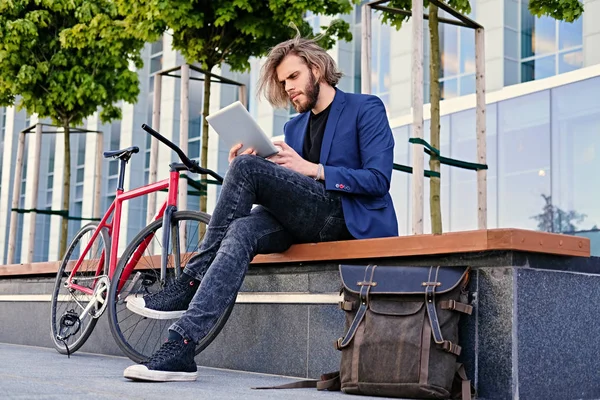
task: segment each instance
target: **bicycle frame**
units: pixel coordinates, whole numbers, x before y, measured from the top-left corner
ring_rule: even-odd
[[[123,191],[121,183],[117,189],[115,199],[111,204],[93,234],[89,242],[78,258],[76,263],[71,272],[68,281],[68,287],[90,295],[94,293],[93,284],[91,288],[85,287],[72,282],[72,278],[81,266],[85,257],[90,250],[101,230],[107,228],[110,239],[110,245],[109,267],[108,276],[111,281],[116,269],[120,231],[122,205],[126,201],[168,188],[167,200],[161,205],[153,220],[157,220],[164,217],[167,210],[171,211],[167,213],[170,222],[170,215],[177,207],[177,203],[179,180],[179,172],[171,169],[169,178],[128,191]],[[128,272],[125,276],[127,276],[135,266],[141,257],[152,237],[149,237],[143,244],[135,254],[127,266]],[[100,261],[97,268],[95,277],[101,275],[104,262],[106,248],[101,253]],[[165,237],[169,237],[169,229],[165,229]],[[167,249],[163,249],[163,261],[166,256]],[[161,268],[164,269],[167,264],[163,262]],[[109,221],[110,216],[114,217]],[[124,167],[122,164],[122,172]]]

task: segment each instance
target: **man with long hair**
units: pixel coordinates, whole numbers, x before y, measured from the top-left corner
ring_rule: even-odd
[[[251,148],[238,155],[241,144],[229,149],[229,166],[217,204],[198,254],[189,262],[178,280],[160,292],[131,300],[151,318],[170,318],[174,315],[182,315],[169,329],[169,338],[151,358],[140,365],[129,366],[123,375],[130,379],[160,381],[196,380],[197,368],[194,360],[196,344],[224,323],[222,316],[235,300],[251,261],[256,254],[283,252],[295,243],[301,243],[397,236],[397,221],[389,191],[393,162],[394,141],[383,103],[376,96],[344,93],[336,87],[342,75],[331,56],[313,41],[297,37],[276,46],[270,51],[261,72],[259,89],[274,107],[287,107],[289,101],[299,114],[284,126],[285,141],[274,143],[282,149],[268,160],[255,155]]]

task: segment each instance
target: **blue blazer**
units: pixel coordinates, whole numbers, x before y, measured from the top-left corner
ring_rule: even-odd
[[[397,219],[389,192],[393,163],[393,155],[394,141],[383,103],[377,96],[345,93],[337,88],[325,129],[320,156],[320,163],[324,165],[326,190],[342,192],[342,203],[346,224],[350,233],[357,239],[398,236]],[[303,157],[303,145],[308,126],[310,110],[297,116],[284,125],[285,142]]]

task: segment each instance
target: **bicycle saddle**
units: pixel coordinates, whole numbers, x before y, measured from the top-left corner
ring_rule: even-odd
[[[107,151],[103,153],[104,158],[115,158],[122,159],[126,161],[131,157],[131,155],[139,152],[139,148],[137,146],[134,146],[124,149],[110,151]]]

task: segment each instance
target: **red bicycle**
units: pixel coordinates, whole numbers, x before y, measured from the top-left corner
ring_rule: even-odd
[[[170,163],[170,174],[168,179],[127,191],[123,187],[126,166],[132,155],[140,151],[137,147],[105,152],[104,157],[120,160],[119,176],[115,199],[99,222],[92,222],[81,228],[70,244],[58,270],[51,302],[51,335],[55,347],[60,353],[69,355],[79,349],[88,339],[101,315],[108,307],[110,330],[118,345],[129,358],[136,362],[144,360],[156,351],[162,343],[172,320],[151,319],[127,308],[128,296],[138,296],[159,291],[179,276],[190,259],[198,250],[210,218],[207,213],[177,209],[180,173],[184,171],[210,175],[220,183],[224,179],[213,171],[202,168],[173,143],[145,124],[143,129],[176,152],[182,163]],[[155,216],[154,221],[140,231],[118,259],[117,254],[121,224],[122,205],[125,201],[167,189],[167,197]],[[222,317],[216,327],[197,347],[197,353],[208,346],[223,326],[231,311],[233,304]]]

